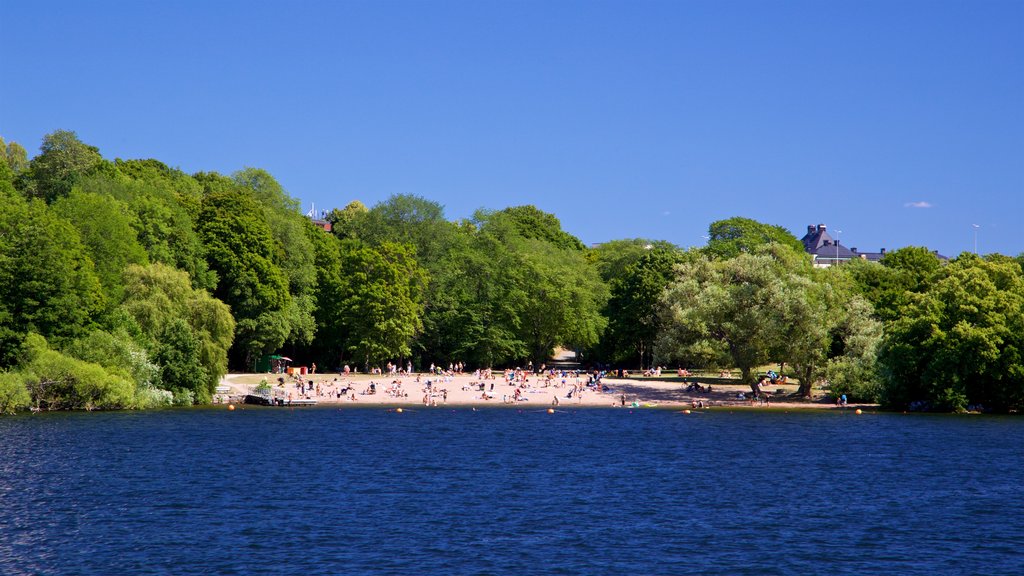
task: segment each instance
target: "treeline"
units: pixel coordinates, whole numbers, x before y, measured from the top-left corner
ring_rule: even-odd
[[[266,355],[280,353],[331,369],[348,363],[363,369],[388,362],[495,367],[544,363],[558,346],[576,349],[587,363],[614,366],[738,367],[748,383],[759,366],[780,361],[800,382],[804,395],[826,382],[833,393],[901,408],[963,409],[974,403],[999,411],[1019,408],[1024,390],[1020,303],[1024,292],[1020,260],[996,255],[981,259],[967,253],[945,265],[925,249],[909,248],[888,254],[881,265],[859,261],[832,269],[814,269],[799,241],[783,228],[737,217],[711,224],[706,248],[685,250],[666,242],[643,239],[617,240],[590,249],[562,229],[558,219],[531,206],[479,211],[464,221],[448,221],[440,204],[413,196],[395,196],[369,209],[357,200],[326,215],[333,229],[327,233],[302,214],[299,206],[266,171],[249,167],[229,176],[213,173],[186,174],[154,160],[108,160],[69,131],[47,135],[31,161],[21,145],[0,144],[0,409],[120,408],[208,402],[226,370],[251,371]]]

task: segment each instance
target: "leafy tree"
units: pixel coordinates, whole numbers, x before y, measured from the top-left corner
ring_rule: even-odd
[[[161,387],[189,390],[198,402],[208,401],[221,377],[226,373],[228,354],[235,330],[235,323],[228,306],[204,291],[193,289],[186,273],[161,264],[152,264],[148,266],[129,266],[125,274],[125,295],[120,308],[131,319],[161,370]],[[189,334],[183,336],[181,327],[175,323],[180,320],[187,326]],[[169,369],[162,362],[178,362]],[[182,366],[190,366],[188,375],[184,375]]]
[[[369,210],[362,202],[355,200],[346,205],[344,209],[332,209],[327,215],[326,220],[332,224],[332,232],[338,239],[353,239],[358,238],[359,231],[362,227],[361,220],[367,217]]]
[[[859,399],[877,392],[874,375],[874,352],[881,335],[881,324],[872,318],[870,304],[846,289],[843,275],[832,268],[810,277],[798,274],[785,274],[780,279],[785,288],[785,316],[779,332],[780,359],[793,366],[800,381],[799,395],[811,397],[814,384],[830,374],[840,379],[845,378],[847,390],[852,394],[854,387],[849,378],[856,376],[864,378],[856,384]]]
[[[111,331],[96,329],[70,343],[62,352],[77,359],[98,364],[109,372],[123,377],[133,382],[137,389],[158,387],[160,367],[152,361],[145,347],[139,344],[128,331],[121,329]]]
[[[422,361],[439,363],[466,362],[472,365],[488,367],[527,357],[528,353],[526,345],[519,335],[520,321],[519,314],[526,304],[526,293],[520,255],[495,236],[466,223],[460,227],[447,261],[431,278],[432,303],[430,308],[424,315],[424,332],[417,342]]]
[[[558,345],[579,351],[595,346],[608,323],[600,313],[608,297],[607,287],[594,273],[582,252],[572,249],[567,249],[539,240],[525,239],[512,243],[522,259],[522,289],[525,294],[524,306],[519,315],[519,336],[525,343],[534,363],[539,364],[547,360]]]
[[[290,299],[285,314],[288,325],[288,335],[286,341],[308,345],[312,340],[316,328],[314,314],[316,304],[314,290],[316,275],[314,263],[315,254],[306,230],[313,225],[298,212],[299,202],[288,195],[277,181],[263,169],[247,168],[234,174],[232,179],[252,192],[255,198],[263,205],[266,219],[276,244],[273,260],[287,278]]]
[[[725,259],[733,258],[742,253],[753,253],[758,247],[770,244],[777,244],[788,248],[798,254],[804,254],[804,249],[802,243],[786,229],[780,226],[765,224],[751,219],[740,217],[735,217],[714,222],[708,227],[709,241],[704,249],[705,253],[714,258]]]
[[[0,214],[0,323],[0,366],[10,366],[14,361],[22,340],[27,333],[36,332],[59,343],[72,339],[88,330],[104,307],[104,298],[91,261],[82,244],[77,230],[67,221],[58,217],[41,201],[10,198]]]
[[[315,315],[316,329],[314,340],[308,345],[309,351],[321,366],[340,366],[340,360],[346,351],[346,343],[347,329],[343,312],[343,303],[346,287],[342,269],[341,243],[335,236],[311,225],[306,230],[312,249],[316,274],[316,279],[313,285],[313,294],[316,311]]]
[[[626,268],[638,261],[651,251],[668,252],[680,252],[679,248],[675,245],[663,240],[652,240],[641,238],[613,240],[599,244],[588,251],[588,258],[594,265],[601,278],[606,282],[610,282],[625,275]]]
[[[279,267],[274,264],[275,242],[261,206],[246,192],[233,183],[225,184],[215,179],[208,179],[216,190],[206,196],[200,216],[198,230],[204,242],[210,268],[216,272],[220,281],[213,295],[230,306],[236,322],[233,356],[237,365],[251,367],[256,359],[279,348],[290,334],[291,328],[288,317],[290,302],[287,279]]]
[[[147,260],[146,252],[138,242],[133,224],[135,217],[125,205],[108,195],[85,193],[73,189],[70,195],[61,198],[52,204],[54,212],[72,223],[78,230],[89,255],[94,263],[97,276],[104,288],[108,302],[119,302],[122,285],[122,275],[125,267],[131,264],[145,264]]]
[[[584,250],[585,246],[578,238],[562,230],[560,222],[556,216],[542,211],[532,205],[524,205],[504,209],[496,212],[480,211],[477,215],[478,220],[487,221],[497,219],[502,219],[508,221],[519,236],[523,238],[539,240],[563,249]]]
[[[31,175],[35,186],[34,193],[48,203],[68,194],[77,180],[95,170],[102,164],[103,160],[96,147],[82,143],[73,131],[59,130],[45,136],[40,149],[41,153],[30,162]]]
[[[970,404],[981,404],[990,409],[1004,411],[1019,408],[1024,400],[1024,285],[1018,264],[1010,261],[987,261],[966,252],[950,263],[932,281],[929,289],[911,298],[908,304],[901,308],[899,318],[889,325],[879,353],[883,385],[883,401],[891,407],[904,408],[914,402],[924,402],[934,408],[946,410],[962,410]]]
[[[5,145],[1,137],[0,139],[0,153],[3,157],[3,161],[8,167],[15,178],[26,172],[29,167],[26,149],[16,142],[11,142]]]
[[[39,408],[49,410],[72,409],[112,409],[133,407],[134,387],[130,381],[118,375],[109,373],[101,365],[76,359],[51,349],[43,337],[32,333],[26,340],[26,355],[27,361],[19,372],[32,398],[32,403]]]
[[[173,317],[164,327],[159,338],[160,343],[156,352],[155,359],[160,368],[160,381],[164,387],[175,392],[176,397],[185,397],[203,403],[209,402],[212,391],[208,385],[210,380],[200,360],[201,350],[200,343],[185,320]]]
[[[669,285],[662,302],[663,326],[657,345],[657,359],[684,358],[697,364],[739,367],[743,382],[753,384],[753,369],[780,355],[780,331],[785,330],[792,299],[781,276],[785,272],[771,255],[743,253],[732,259],[714,261],[706,258],[682,264],[677,270],[676,280]]]
[[[7,414],[29,408],[31,404],[31,397],[25,385],[25,378],[18,373],[0,372],[0,414]]]
[[[350,331],[346,348],[357,358],[365,362],[367,367],[394,357],[408,357],[411,352],[410,343],[422,326],[422,289],[427,277],[417,264],[410,248],[403,245],[386,242],[375,248],[350,244],[342,249],[342,267],[345,283],[342,300],[342,321]]]
[[[611,360],[624,361],[630,358],[637,358],[641,367],[648,363],[653,363],[654,344],[661,326],[660,301],[662,294],[674,276],[673,266],[681,262],[681,252],[670,246],[655,246],[648,244],[651,248],[644,250],[637,260],[626,266],[622,273],[611,279],[611,296],[605,308],[604,314],[608,319],[608,328],[604,337],[606,352]]]
[[[83,177],[75,187],[81,191],[112,196],[127,206],[132,214],[131,223],[139,243],[143,246],[150,260],[175,266],[187,272],[196,288],[211,290],[216,286],[217,277],[207,266],[202,243],[195,229],[195,219],[198,215],[199,185],[195,180],[179,171],[172,170],[154,160],[115,161],[117,174],[99,174]]]
[[[882,394],[881,380],[878,369],[877,356],[883,333],[882,323],[875,319],[871,305],[861,297],[855,296],[842,307],[843,316],[833,330],[833,343],[826,371],[826,377],[829,382],[831,392],[835,397],[844,394],[855,401],[870,402],[879,402]]]

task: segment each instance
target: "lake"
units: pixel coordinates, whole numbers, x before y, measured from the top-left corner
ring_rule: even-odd
[[[305,409],[217,408],[147,412],[39,414],[0,418],[0,574],[804,574],[949,574],[1024,573],[1024,419],[1014,417],[913,415],[807,411],[791,412],[712,411],[687,415],[663,410],[592,409],[563,411],[496,409]]]

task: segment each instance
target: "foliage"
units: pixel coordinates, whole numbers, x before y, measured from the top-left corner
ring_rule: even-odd
[[[209,403],[213,391],[209,385],[210,380],[205,368],[200,361],[200,343],[193,333],[190,326],[182,318],[174,318],[164,325],[159,338],[159,344],[154,358],[161,367],[160,380],[164,388],[174,391],[177,397],[184,390],[193,398],[201,403]]]
[[[55,215],[42,201],[11,198],[0,213],[0,293],[0,366],[11,366],[20,343],[27,333],[36,332],[59,343],[85,333],[95,322],[104,305],[104,297],[91,260],[81,242],[78,231],[67,221]]]
[[[779,354],[780,330],[784,330],[789,302],[777,262],[768,255],[741,254],[731,260],[713,260],[706,258],[683,264],[678,268],[676,280],[670,284],[663,297],[662,310],[664,328],[659,335],[656,355],[658,360],[682,359],[695,365],[734,366],[740,369],[742,380],[751,384],[753,367],[768,363]]]
[[[275,241],[276,249],[273,254],[273,261],[280,269],[286,278],[290,297],[284,314],[288,332],[286,342],[308,344],[312,341],[315,331],[314,311],[316,304],[314,285],[316,277],[313,248],[306,230],[312,226],[309,221],[298,212],[299,202],[288,195],[277,181],[263,169],[247,168],[234,174],[232,179],[252,192],[254,197],[263,205],[265,217]]]
[[[804,255],[804,249],[802,243],[792,234],[781,226],[765,224],[748,218],[736,217],[714,222],[708,228],[709,241],[703,251],[711,257],[719,259],[731,259],[743,253],[754,253],[758,247],[770,244],[777,244],[788,248],[795,254]]]
[[[43,199],[48,203],[68,194],[77,180],[95,170],[102,164],[103,160],[96,147],[82,143],[73,131],[59,130],[45,136],[40,149],[41,153],[33,159],[30,164],[32,183],[31,193]]]
[[[661,319],[659,304],[662,294],[674,276],[673,266],[682,262],[682,252],[670,246],[646,244],[635,260],[610,279],[611,295],[603,314],[608,320],[608,329],[602,341],[604,356],[613,361],[622,362],[636,358],[640,367],[653,363],[654,344],[661,326]]]
[[[125,273],[125,295],[121,307],[135,325],[161,369],[159,386],[170,390],[181,389],[191,390],[199,401],[208,401],[220,379],[226,372],[228,363],[228,351],[231,347],[235,330],[235,322],[228,307],[205,291],[193,289],[186,273],[162,264],[152,264],[148,266],[129,266]],[[175,366],[168,367],[167,362],[176,362]]]
[[[110,373],[98,364],[77,359],[49,348],[44,339],[37,336],[26,341],[31,360],[20,369],[24,382],[31,395],[33,405],[44,410],[75,409],[112,409],[133,407],[135,392],[132,382],[120,375]]]
[[[291,304],[287,278],[279,266],[274,263],[276,245],[264,211],[251,194],[229,180],[206,175],[203,181],[210,191],[204,200],[198,226],[199,233],[204,242],[210,268],[218,274],[219,282],[214,295],[229,306],[235,319],[235,364],[251,367],[256,359],[279,348],[291,333],[291,326],[288,315]]]
[[[542,211],[532,205],[524,205],[504,209],[496,212],[478,211],[475,218],[482,223],[498,219],[506,221],[521,238],[541,241],[562,249],[583,251],[586,246],[576,237],[562,230],[560,222],[556,216]]]
[[[342,294],[340,315],[344,324],[350,331],[346,341],[346,350],[369,367],[393,357],[409,357],[411,340],[421,328],[422,290],[427,277],[417,264],[408,246],[386,242],[376,248],[351,244],[343,250],[341,264],[345,281]]]
[[[130,212],[126,206],[111,196],[72,190],[71,194],[59,199],[53,205],[54,212],[73,224],[78,231],[88,254],[94,263],[96,274],[106,294],[107,301],[116,303],[120,300],[121,276],[125,267],[131,264],[146,264],[147,254],[137,239],[135,224],[136,216]]]
[[[999,411],[1019,409],[1024,402],[1024,284],[1019,264],[1008,259],[984,260],[972,254],[964,253],[931,278],[929,289],[911,298],[899,311],[899,318],[889,325],[879,355],[883,384],[883,402],[894,408],[922,405],[941,410],[962,410],[973,404]]]
[[[25,385],[25,379],[20,373],[0,372],[0,414],[6,414],[26,409],[31,405],[31,397]]]

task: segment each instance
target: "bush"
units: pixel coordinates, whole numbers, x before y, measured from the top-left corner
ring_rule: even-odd
[[[0,373],[0,414],[8,413],[12,413],[19,410],[27,409],[31,404],[31,397],[24,383],[24,376],[18,373]]]
[[[48,349],[45,339],[37,335],[29,335],[25,342],[26,356],[31,359],[24,367],[24,382],[32,397],[32,402],[43,409],[103,409],[132,407],[136,388],[131,381],[117,374],[112,374],[98,364],[80,360],[53,350]]]

